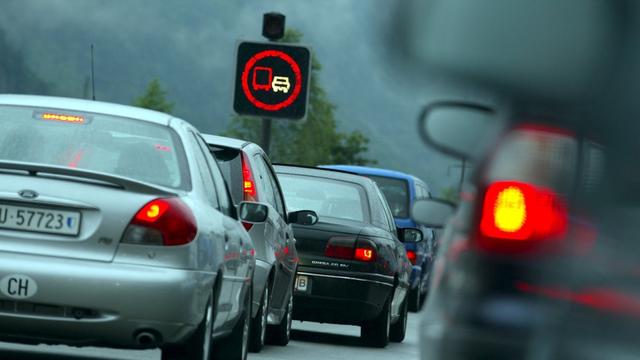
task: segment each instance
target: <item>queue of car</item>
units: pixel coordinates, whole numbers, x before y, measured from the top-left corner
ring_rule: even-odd
[[[246,359],[248,351],[259,352],[266,343],[286,345],[290,339],[292,319],[358,325],[365,343],[379,348],[404,339],[415,277],[415,257],[409,258],[404,245],[424,243],[425,231],[413,226],[399,228],[391,208],[379,186],[369,178],[341,170],[272,165],[262,148],[253,143],[201,133],[186,121],[163,113],[127,106],[86,100],[22,95],[0,95],[0,274],[0,341],[36,344],[41,343],[140,349],[161,348],[163,359]]]

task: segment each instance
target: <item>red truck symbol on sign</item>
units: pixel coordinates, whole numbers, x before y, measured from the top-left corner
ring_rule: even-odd
[[[289,78],[284,76],[273,76],[273,72],[271,68],[267,67],[256,66],[253,70],[253,77],[252,86],[254,91],[260,90],[277,92],[282,91],[280,92],[288,93],[291,85],[290,86]]]
[[[256,66],[253,71],[253,80],[252,85],[254,90],[258,90],[271,91],[271,85],[273,77],[272,73],[272,69],[267,67],[262,67]],[[262,82],[258,82],[260,77],[262,81]],[[267,80],[265,84],[263,81]]]

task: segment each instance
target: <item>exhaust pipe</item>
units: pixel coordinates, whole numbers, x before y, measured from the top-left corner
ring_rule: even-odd
[[[156,347],[158,343],[158,339],[157,337],[153,332],[144,330],[139,332],[138,332],[136,336],[135,337],[136,344],[140,346],[141,347],[147,348]]]

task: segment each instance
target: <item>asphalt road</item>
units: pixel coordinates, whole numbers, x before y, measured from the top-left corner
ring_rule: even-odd
[[[368,348],[360,343],[358,327],[324,324],[294,322],[292,335],[293,339],[287,347],[267,346],[260,354],[249,354],[249,359],[278,360],[294,359],[315,360],[390,360],[401,360],[418,359],[417,334],[418,315],[410,313],[406,338],[404,342],[399,344],[391,343],[386,349],[378,349]],[[0,360],[134,360],[156,360],[160,358],[159,350],[147,351],[130,351],[99,348],[72,348],[64,346],[32,346],[0,343]]]

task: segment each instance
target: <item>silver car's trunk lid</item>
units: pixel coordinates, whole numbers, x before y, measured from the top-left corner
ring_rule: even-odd
[[[114,256],[125,229],[132,218],[140,208],[152,199],[168,195],[160,189],[156,195],[151,191],[133,191],[109,184],[81,177],[73,178],[54,175],[39,174],[34,176],[9,172],[2,170],[0,174],[0,221],[4,220],[0,227],[0,252],[36,254],[48,256],[110,262]],[[65,229],[70,233],[77,226],[74,222],[79,221],[78,234],[59,234],[47,233],[48,229],[7,229],[8,221],[12,220],[15,226],[16,220],[7,217],[15,217],[18,209],[22,209],[23,222],[27,221],[30,214],[28,208],[56,214],[71,214],[63,219]],[[34,225],[40,214],[36,214],[33,219]],[[44,221],[50,220],[51,216],[45,215]],[[55,219],[52,224],[57,224]]]

